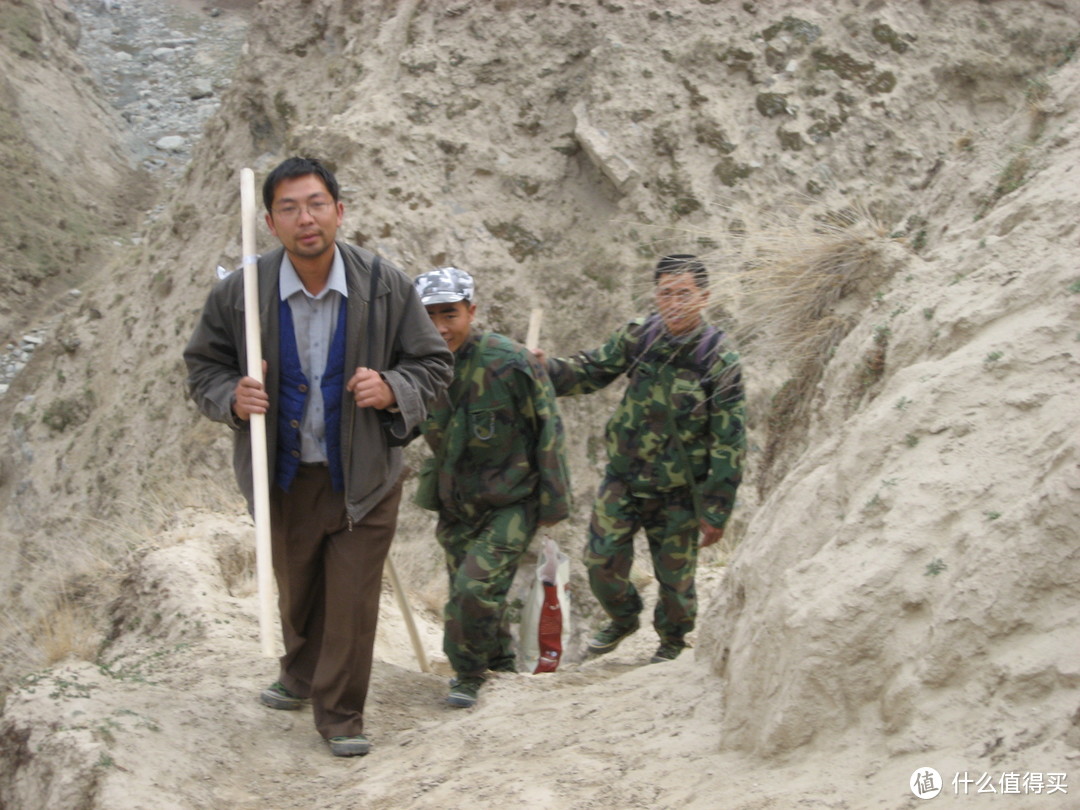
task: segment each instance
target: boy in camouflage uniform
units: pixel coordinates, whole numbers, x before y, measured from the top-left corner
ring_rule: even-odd
[[[698,549],[717,542],[734,504],[744,453],[744,401],[737,354],[721,346],[722,333],[705,323],[701,314],[708,301],[707,270],[694,256],[679,255],[662,258],[654,272],[656,313],[645,319],[634,319],[613,334],[601,348],[566,358],[546,360],[548,372],[559,396],[589,393],[606,387],[624,373],[630,378],[627,390],[606,428],[608,463],[593,509],[584,559],[592,591],[612,621],[586,643],[595,655],[609,652],[638,628],[643,602],[630,578],[634,533],[644,527],[660,592],[652,621],[661,641],[652,662],[672,660],[680,654],[696,621],[695,571]]]
[[[499,334],[478,332],[471,327],[476,311],[473,280],[468,273],[449,266],[420,275],[414,282],[423,304],[455,357],[455,377],[449,388],[434,404],[421,430],[433,452],[436,470],[438,510],[437,539],[445,552],[451,590],[444,612],[444,649],[456,673],[447,702],[456,708],[473,706],[487,671],[515,671],[513,650],[504,618],[506,597],[520,560],[539,526],[549,526],[569,516],[569,483],[563,448],[563,432],[554,392],[542,363],[522,346]]]

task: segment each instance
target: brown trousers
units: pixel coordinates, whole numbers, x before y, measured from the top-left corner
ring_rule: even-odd
[[[316,728],[324,738],[362,734],[364,708],[372,666],[383,566],[395,531],[401,491],[400,481],[350,532],[343,494],[332,490],[328,468],[301,466],[287,494],[274,486],[270,501],[273,566],[279,593],[279,603],[285,650],[280,660],[280,680],[292,693],[311,698]]]

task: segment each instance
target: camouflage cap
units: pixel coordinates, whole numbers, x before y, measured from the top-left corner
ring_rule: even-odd
[[[442,303],[451,303],[464,300],[471,303],[474,295],[474,281],[468,273],[455,267],[444,267],[421,274],[413,282],[424,306]]]

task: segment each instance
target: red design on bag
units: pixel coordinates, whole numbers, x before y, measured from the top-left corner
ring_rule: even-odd
[[[559,601],[557,585],[553,583],[543,582],[544,598],[538,625],[538,640],[540,655],[533,674],[552,672],[556,670],[562,654],[562,611]]]

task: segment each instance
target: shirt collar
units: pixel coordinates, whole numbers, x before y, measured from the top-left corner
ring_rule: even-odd
[[[468,335],[459,347],[455,353],[455,362],[465,359],[477,344],[481,333],[475,327],[471,327]]]
[[[305,289],[287,253],[283,253],[279,273],[280,300],[284,301],[296,293],[300,292],[315,300],[323,299],[331,290],[337,292],[344,298],[348,297],[344,263],[340,252],[335,244],[334,255],[326,287],[321,291],[319,295],[313,296]]]

